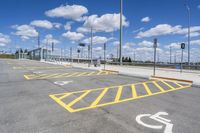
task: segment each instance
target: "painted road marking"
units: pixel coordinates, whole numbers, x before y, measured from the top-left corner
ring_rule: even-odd
[[[80,72],[66,73],[62,73],[46,74],[32,74],[24,75],[24,76],[27,80],[34,79],[46,79],[59,78],[74,77],[89,76],[102,75],[117,74],[116,72],[111,72],[105,71],[107,72],[103,71],[96,71],[94,72]]]
[[[161,117],[161,115],[168,115],[168,113],[166,112],[159,112],[153,115],[149,114],[141,114],[136,117],[136,119],[137,123],[148,128],[161,130],[163,128],[163,124],[166,125],[164,131],[164,133],[172,133],[173,123],[172,125],[171,120]],[[158,122],[162,123],[162,125],[153,125],[147,124],[141,120],[143,117],[149,117],[149,118]]]
[[[74,82],[72,81],[57,81],[53,83],[61,86]]]
[[[63,93],[59,94],[54,94],[48,95],[59,104],[70,112],[77,112],[94,108],[101,107],[109,105],[123,102],[127,101],[134,100],[151,96],[153,96],[165,93],[182,89],[187,88],[191,86],[191,84],[186,84],[172,88],[167,85],[173,84],[177,84],[176,83],[175,81],[172,82],[160,80],[155,80],[157,81],[151,81],[143,82],[132,84],[116,86],[107,87],[103,88],[93,89],[79,91]],[[132,94],[131,96],[124,98],[122,96],[124,88],[126,88],[129,87],[131,92],[128,94]],[[108,96],[109,90],[115,98],[105,102],[103,99],[104,99],[104,97]],[[85,100],[80,100],[85,98],[89,99],[90,97],[94,97],[96,98],[90,101],[84,102],[83,101]],[[60,99],[60,97],[64,97],[65,100],[70,101],[72,101],[69,103],[65,103],[63,99]],[[161,85],[157,85],[161,83],[166,83],[168,84],[164,87],[159,86]],[[150,88],[153,87],[147,84],[153,83],[156,84],[154,88]],[[146,94],[137,94],[142,90],[146,92]],[[75,106],[77,105],[76,103],[82,104],[85,106],[83,107]],[[157,91],[155,92],[151,91],[151,89],[157,89]],[[75,97],[67,97],[72,95]],[[94,93],[99,94],[94,96]],[[144,87],[143,89],[141,86],[142,84]],[[110,91],[112,90],[117,90],[115,91]],[[79,95],[78,97],[75,95]]]

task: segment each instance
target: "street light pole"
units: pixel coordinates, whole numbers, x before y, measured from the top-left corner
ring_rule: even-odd
[[[93,28],[91,26],[91,44],[90,48],[91,52],[90,50],[91,54],[91,64],[92,66],[93,55],[92,51],[93,49],[92,45],[93,47]]]
[[[170,63],[171,65],[171,61],[172,57],[171,59],[172,55],[172,47],[170,45]]]
[[[191,13],[189,5],[185,5],[188,13],[188,64],[190,67],[190,32],[191,18]]]
[[[119,50],[120,48],[119,52],[120,64],[121,66],[122,64],[122,29],[123,31],[122,27],[123,29],[122,24],[122,19],[123,5],[123,0],[120,0],[120,45]]]

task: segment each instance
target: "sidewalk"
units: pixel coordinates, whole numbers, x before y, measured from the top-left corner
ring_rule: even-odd
[[[194,86],[200,86],[200,71],[190,70],[183,70],[182,74],[180,71],[181,70],[176,69],[158,68],[156,68],[156,75],[154,76],[170,78],[179,79],[185,80],[192,81]],[[147,67],[129,66],[124,66],[110,65],[106,65],[105,69],[108,70],[118,71],[120,75],[126,75],[145,78],[150,78],[153,74],[153,67]],[[100,70],[104,69],[104,65],[99,66],[101,67],[96,67],[92,66],[88,67],[88,64],[78,63],[72,63],[72,66],[78,68],[88,69],[95,70]],[[64,65],[69,64],[67,65],[71,64],[69,62],[61,63],[55,63],[55,62],[52,64],[60,64]]]

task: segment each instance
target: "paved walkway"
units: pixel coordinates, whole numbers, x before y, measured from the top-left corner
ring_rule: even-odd
[[[179,69],[174,69],[160,68],[156,68],[156,76],[170,78],[180,79],[184,80],[188,80],[193,81],[193,84],[197,86],[200,86],[200,71],[192,70],[183,70],[182,74]],[[120,75],[121,74],[127,75],[140,77],[149,78],[153,75],[153,67],[144,67],[132,66],[128,66],[122,65],[124,66],[112,65],[106,65],[105,69],[116,71],[118,71]],[[96,67],[92,66],[88,67],[88,64],[78,63],[72,63],[72,66],[75,67],[87,69],[98,70],[104,69],[104,65],[99,66],[101,67]],[[64,65],[65,64],[71,64],[68,62],[61,62],[63,63],[58,62],[52,64],[60,64]]]

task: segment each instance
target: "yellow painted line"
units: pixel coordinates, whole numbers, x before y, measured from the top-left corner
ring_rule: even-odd
[[[96,75],[100,75],[102,72],[103,71],[99,71]]]
[[[92,75],[96,73],[96,70],[95,72],[91,72],[88,74],[86,75],[88,76]]]
[[[26,75],[24,75],[25,79],[29,80],[30,78]]]
[[[161,81],[161,82],[168,86],[168,87],[172,89],[177,89],[175,88],[166,82],[162,80]]]
[[[150,89],[145,82],[144,84],[143,82],[143,85],[145,89],[148,94],[148,95],[152,95],[152,93]]]
[[[83,76],[89,72],[81,72],[80,74],[76,75],[76,77]]]
[[[68,106],[63,102],[59,99],[57,98],[53,95],[49,95],[49,97],[50,97],[60,105],[70,112],[74,112],[74,110]]]
[[[118,89],[115,99],[115,102],[118,102],[120,99],[123,87],[124,86],[119,86]]]
[[[132,97],[136,98],[137,96],[137,92],[134,84],[131,85],[132,93]]]
[[[56,73],[57,74],[50,74],[46,76],[39,76],[38,79],[44,79],[51,78],[55,76],[56,76],[60,75]]]
[[[68,93],[58,98],[59,99],[61,100],[70,95],[72,94],[70,93]]]
[[[77,98],[68,104],[67,106],[71,107],[73,105],[79,101],[91,92],[91,90],[89,90],[87,91]]]
[[[180,87],[182,87],[182,85],[178,84],[180,83],[174,82],[173,83]]]
[[[57,76],[52,77],[54,78],[58,78],[68,75],[70,73],[63,73],[65,74],[61,74]]]
[[[80,72],[75,72],[69,75],[63,77],[71,77],[79,73]]]
[[[166,91],[157,83],[156,82],[156,81],[151,82],[158,88],[159,88],[161,92],[162,92]]]
[[[96,99],[90,106],[96,106],[99,102],[104,96],[108,90],[110,88],[105,88],[101,93]]]

